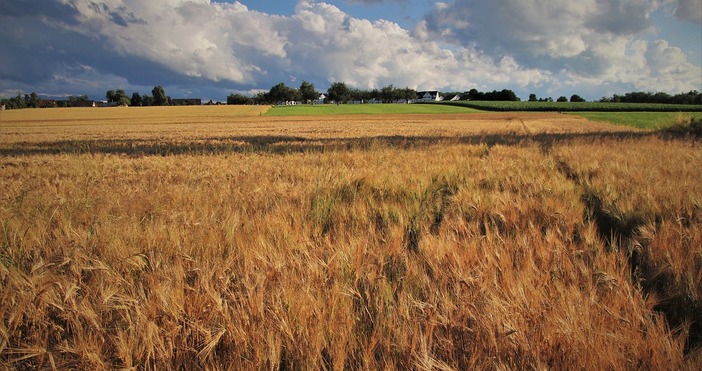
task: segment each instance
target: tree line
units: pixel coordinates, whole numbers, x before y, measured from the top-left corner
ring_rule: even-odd
[[[31,94],[24,94],[24,96],[18,93],[16,97],[4,98],[1,100],[1,104],[7,109],[35,108],[39,107],[40,99],[36,93],[32,92]]]
[[[345,82],[335,82],[326,90],[324,102],[347,103],[353,101],[365,102],[374,101],[386,103],[399,102],[407,102],[416,99],[417,91],[408,87],[398,88],[391,84],[379,89],[368,89],[349,88]],[[241,105],[254,104],[282,104],[289,102],[313,103],[319,100],[321,94],[311,82],[303,81],[299,87],[290,87],[281,82],[273,86],[267,91],[250,96],[239,93],[230,94],[226,99],[227,104]],[[672,95],[661,92],[630,92],[623,95],[614,94],[610,97],[603,97],[598,102],[677,104],[702,104],[702,94],[695,90],[689,92]],[[159,85],[152,88],[151,95],[135,92],[129,97],[124,89],[108,90],[105,96],[109,104],[123,106],[164,106],[171,105],[173,100],[165,92],[163,86]],[[521,101],[512,90],[507,89],[482,92],[475,89],[463,92],[439,92],[446,100],[458,96],[460,100],[495,101]],[[0,103],[7,109],[40,108],[42,100],[35,92],[28,94],[18,94],[14,97],[0,99]],[[85,94],[80,96],[69,96],[66,100],[52,101],[55,107],[83,106],[85,102],[91,102]],[[574,94],[569,98],[561,96],[555,101],[562,102],[586,102],[580,95]],[[551,97],[539,98],[533,93],[529,95],[528,101],[553,102]]]
[[[577,94],[573,94],[569,99],[565,96],[561,96],[555,100],[557,101],[555,102],[586,102],[586,100],[578,95]],[[552,97],[547,97],[537,98],[536,94],[530,94],[528,100],[530,102],[552,102],[554,101]]]
[[[632,92],[621,95],[615,94],[610,97],[603,97],[598,101],[602,102],[629,103],[647,103],[670,104],[702,104],[702,94],[695,90],[688,92],[674,95],[670,95],[666,93],[660,92],[655,93],[651,92]]]
[[[373,99],[386,103],[416,99],[416,90],[408,88],[396,88],[392,84],[380,89],[367,90],[350,88],[343,82],[334,82],[326,92],[326,101],[346,103],[350,101],[369,101]],[[315,89],[313,84],[303,81],[299,88],[288,87],[283,82],[274,86],[267,92],[260,92],[252,97],[238,93],[232,94],[227,97],[227,104],[277,104],[290,101],[309,103],[317,100],[320,95]],[[702,104],[702,94],[694,90],[689,92],[672,95],[661,92],[632,92],[621,95],[615,94],[610,97],[602,97],[598,102],[633,103],[682,104]],[[458,96],[460,100],[495,101],[521,101],[515,92],[509,89],[495,90],[488,92],[482,92],[475,89],[463,92],[438,92],[443,98],[448,99]],[[569,97],[560,96],[554,100],[557,102],[587,102],[579,94],[574,94]],[[539,102],[554,102],[552,97],[538,97],[533,93],[528,96],[528,101]]]
[[[380,102],[387,103],[402,101],[407,101],[415,99],[417,93],[415,89],[407,88],[398,88],[391,84],[380,89],[375,89],[367,90],[348,87],[346,83],[342,82],[334,82],[325,93],[324,102],[347,103],[353,101],[359,101],[367,102],[373,100]],[[281,82],[272,87],[266,92],[259,92],[253,96],[249,96],[239,93],[230,94],[227,98],[227,104],[281,104],[287,102],[300,102],[308,104],[320,100],[321,93],[316,90],[313,84],[303,80],[299,88],[289,87]]]
[[[163,106],[170,105],[171,101],[170,97],[166,95],[163,87],[159,85],[152,89],[152,95],[145,94],[143,95],[135,91],[130,98],[123,89],[113,90],[108,90],[105,96],[108,103],[120,106]],[[19,94],[14,97],[1,99],[0,103],[7,109],[37,108],[42,107],[42,100],[35,92],[23,95]],[[70,96],[64,100],[51,100],[51,107],[68,107],[85,106],[85,102],[93,102],[87,95],[82,95],[78,96]]]
[[[144,94],[142,95],[137,92],[133,92],[131,98],[128,97],[125,91],[121,89],[117,90],[108,90],[106,93],[106,98],[108,102],[115,103],[120,106],[170,106],[171,98],[165,94],[165,89],[160,85],[154,87],[151,91],[152,95]]]
[[[368,102],[373,100],[384,103],[401,102],[408,102],[417,98],[417,90],[409,88],[398,88],[391,84],[380,89],[367,90],[348,87],[344,82],[334,82],[325,93],[325,103],[333,102],[344,103],[351,101]],[[314,85],[304,80],[299,88],[288,87],[283,83],[279,83],[266,92],[260,92],[251,97],[240,93],[230,94],[227,98],[227,104],[241,105],[254,104],[283,104],[287,102],[294,102],[311,103],[317,101],[320,93],[316,91]],[[482,92],[475,89],[463,92],[439,92],[440,96],[446,99],[451,99],[457,96],[461,100],[494,101],[521,101],[515,92],[509,89],[495,90],[488,92]],[[537,98],[535,93],[529,96],[529,101],[553,101],[553,98]],[[571,102],[586,102],[583,98],[575,94],[570,97]],[[560,96],[556,101],[570,101],[565,96]]]

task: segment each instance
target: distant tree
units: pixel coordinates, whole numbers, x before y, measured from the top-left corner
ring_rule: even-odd
[[[623,95],[614,94],[610,97],[604,97],[599,100],[600,102],[627,103],[651,103],[674,104],[702,104],[702,94],[695,90],[686,93],[682,93],[672,96],[666,93],[660,92],[656,93],[646,92],[630,92]]]
[[[335,82],[330,87],[327,92],[327,96],[329,100],[335,101],[338,103],[346,103],[350,98],[350,91],[346,84],[342,82]]]
[[[153,99],[153,105],[158,106],[164,106],[169,104],[169,97],[166,96],[165,91],[163,87],[159,85],[160,86],[156,86],[152,89]]]
[[[366,100],[366,91],[359,89],[350,89],[350,98],[348,98],[352,101],[359,101]]]
[[[254,99],[245,95],[237,93],[233,93],[228,96],[226,101],[228,105],[247,105],[252,104],[254,103]]]
[[[468,100],[481,100],[482,93],[480,93],[477,89],[473,88],[474,89],[470,89],[466,94]]]
[[[391,84],[380,89],[380,99],[385,103],[389,103],[393,102],[397,100],[396,92],[396,88]]]
[[[537,101],[537,97],[536,94],[532,93],[529,96],[528,100],[529,102],[533,102]]]
[[[519,96],[518,98],[515,92],[509,89],[503,89],[503,90],[499,92],[499,99],[497,100],[510,101],[520,101],[520,100]]]
[[[24,96],[29,99],[26,99],[26,103],[27,107],[36,108],[40,107],[39,106],[39,98],[38,96],[34,91],[27,96]]]
[[[272,87],[269,91],[266,97],[266,102],[276,104],[292,101],[297,101],[301,99],[300,91],[297,89],[288,87],[283,83],[281,82]]]
[[[575,94],[571,96],[570,101],[571,102],[585,102],[586,100],[578,95],[576,94]]]
[[[380,100],[381,95],[379,90],[377,89],[371,89],[373,90],[369,91],[368,98],[368,100],[374,99],[376,100]]]
[[[121,89],[117,90],[108,90],[106,93],[106,98],[108,102],[116,103],[121,106],[128,106],[131,102],[130,98],[126,94],[125,90]]]
[[[557,100],[557,102],[568,102],[568,98],[564,96],[560,96]]]
[[[302,100],[302,96],[300,90],[296,88],[289,88],[288,93],[288,95],[286,101],[299,102]]]
[[[147,94],[144,94],[142,97],[142,105],[145,106],[153,106],[154,104],[154,97]]]
[[[679,104],[702,104],[702,95],[696,90],[692,90],[691,92],[679,94],[672,97],[672,103]]]
[[[131,101],[124,89],[120,89],[116,91],[116,102],[121,106],[125,106],[129,105],[130,101]]]
[[[24,98],[19,93],[14,97],[2,100],[2,103],[5,105],[6,109],[21,109],[26,107],[26,102]]]
[[[132,95],[130,102],[130,105],[133,106],[142,106],[143,102],[141,95],[137,92],[134,92]]]
[[[498,101],[519,101],[520,99],[513,91],[508,89],[504,89],[500,91],[495,90],[491,92],[484,93],[479,91],[475,89],[472,89],[465,94],[467,99],[472,100]]]
[[[80,96],[70,96],[67,98],[69,102],[80,101],[82,102],[89,101],[89,97],[86,95],[82,95]]]
[[[398,89],[399,97],[399,99],[403,99],[406,101],[408,101],[416,99],[417,94],[415,89],[412,89],[408,87],[406,87],[402,89]]]
[[[303,81],[299,87],[299,91],[301,96],[301,100],[305,103],[310,103],[318,99],[320,94],[316,91],[313,84],[306,81]]]
[[[254,104],[260,105],[258,104],[266,104],[268,103],[268,99],[267,95],[269,95],[265,92],[260,92],[256,93],[253,98]]]
[[[131,102],[131,100],[123,89],[120,89],[116,91],[116,100],[115,102],[120,106],[129,106]]]

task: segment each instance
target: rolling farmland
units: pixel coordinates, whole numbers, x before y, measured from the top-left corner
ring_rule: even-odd
[[[21,110],[0,113],[0,365],[6,368],[155,369],[171,368],[240,369],[543,369],[695,369],[702,361],[702,233],[702,148],[699,141],[588,120],[579,116],[529,112],[264,116],[265,107],[211,107]]]

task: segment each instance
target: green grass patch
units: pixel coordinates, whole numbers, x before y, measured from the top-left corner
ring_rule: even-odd
[[[267,116],[328,115],[367,114],[435,114],[466,113],[477,112],[477,110],[462,106],[438,105],[412,104],[343,104],[339,105],[331,104],[326,104],[322,105],[306,105],[284,106],[274,106],[263,114]]]
[[[571,112],[593,121],[601,121],[626,126],[634,127],[642,129],[655,130],[668,127],[685,122],[689,122],[693,118],[698,120],[702,118],[702,112]]]
[[[550,112],[588,112],[592,111],[597,112],[702,112],[702,105],[689,105],[667,104],[645,103],[619,103],[597,102],[539,102],[517,101],[459,101],[453,102],[427,103],[430,105],[450,105],[470,107],[474,109],[490,111],[527,111]]]

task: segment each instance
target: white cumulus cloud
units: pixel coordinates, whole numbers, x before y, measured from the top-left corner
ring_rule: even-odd
[[[409,32],[395,23],[383,20],[373,21],[355,18],[328,3],[311,1],[299,1],[294,14],[289,16],[271,15],[254,11],[237,2],[231,4],[206,1],[156,0],[145,2],[134,0],[107,0],[99,1],[61,0],[76,10],[73,20],[53,20],[56,27],[104,40],[106,46],[122,55],[142,58],[164,66],[182,75],[251,85],[272,83],[271,79],[279,76],[331,82],[342,81],[356,87],[373,88],[393,84],[400,86],[462,89],[480,84],[488,86],[493,82],[515,81],[523,85],[547,79],[545,72],[521,68],[514,59],[507,66],[504,59],[493,59],[470,47],[453,47],[449,49],[426,37],[414,37],[418,32]]]
[[[700,66],[688,61],[687,57],[680,49],[670,47],[664,42],[656,42],[650,45],[647,39],[656,29],[651,15],[662,6],[665,2],[642,0],[586,0],[575,2],[568,0],[454,0],[434,9],[425,19],[425,26],[417,31],[424,39],[430,35],[458,45],[476,45],[481,50],[494,57],[511,56],[521,65],[551,71],[562,83],[586,81],[597,84],[617,83],[634,88],[657,91],[677,91],[698,89],[702,84],[702,71]],[[702,8],[699,0],[680,0],[678,11],[690,7]],[[568,76],[566,80],[560,80],[564,76]]]

